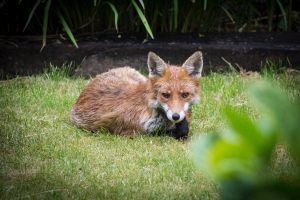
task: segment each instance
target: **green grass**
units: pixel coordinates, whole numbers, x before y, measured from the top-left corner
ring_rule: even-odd
[[[80,92],[88,80],[69,78],[62,71],[52,68],[52,70],[40,76],[14,79],[0,82],[0,143],[1,147],[0,156],[0,181],[0,199],[215,199],[219,198],[218,186],[197,168],[190,154],[190,145],[196,136],[220,129],[225,126],[222,111],[225,105],[230,105],[250,114],[250,118],[258,118],[258,112],[248,98],[246,88],[257,79],[253,78],[244,78],[235,73],[222,74],[212,73],[202,79],[201,104],[194,107],[193,112],[193,120],[191,124],[191,139],[184,142],[175,140],[169,136],[151,137],[144,135],[131,139],[123,137],[110,135],[106,133],[95,135],[81,130],[72,125],[69,120],[69,113]],[[300,84],[299,77],[294,77],[285,72],[278,74],[266,71],[262,77],[278,85],[289,93],[291,100],[300,99]]]

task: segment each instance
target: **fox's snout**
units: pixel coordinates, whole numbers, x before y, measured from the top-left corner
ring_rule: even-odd
[[[180,119],[180,115],[178,113],[174,113],[173,115],[172,113],[172,118],[175,122],[176,121]]]
[[[189,103],[185,103],[183,107],[184,108],[178,109],[178,107],[172,109],[168,104],[162,103],[160,104],[167,118],[172,122],[177,123],[181,121],[186,117],[186,113],[189,109]]]

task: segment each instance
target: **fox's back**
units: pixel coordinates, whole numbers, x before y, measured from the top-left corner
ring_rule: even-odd
[[[86,100],[112,99],[117,100],[117,97],[125,95],[138,86],[146,84],[147,79],[136,70],[128,67],[119,68],[113,69],[107,72],[97,75],[96,78],[91,81],[86,87],[80,95],[77,101],[80,104],[84,104]]]
[[[107,121],[118,121],[118,117],[124,116],[125,110],[129,116],[131,108],[137,109],[140,105],[140,111],[144,109],[146,102],[146,98],[143,92],[145,92],[147,85],[147,78],[134,69],[127,67],[113,69],[96,76],[96,78],[91,81],[81,93],[71,113],[71,120],[81,127],[90,130],[96,130],[99,125],[105,126],[104,121],[100,123],[97,119],[107,119]]]

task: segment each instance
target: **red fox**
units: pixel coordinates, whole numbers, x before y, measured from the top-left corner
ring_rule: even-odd
[[[187,137],[188,128],[187,124],[190,120],[191,105],[196,104],[199,100],[199,96],[200,86],[199,81],[203,66],[203,59],[201,51],[197,51],[187,59],[181,67],[167,64],[159,56],[152,52],[148,52],[148,58],[147,62],[149,73],[149,77],[147,78],[134,69],[129,67],[125,67],[112,69],[107,72],[97,75],[95,79],[91,81],[81,93],[71,112],[71,121],[81,128],[91,131],[96,131],[103,127],[113,134],[132,136],[139,133],[145,133],[154,134],[156,130],[174,131],[174,138]],[[182,124],[176,129],[185,129],[182,131],[178,130],[174,130],[178,124]]]

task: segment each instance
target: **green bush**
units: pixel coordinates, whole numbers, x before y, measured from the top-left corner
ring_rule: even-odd
[[[299,101],[293,102],[289,100],[288,95],[266,82],[261,82],[251,88],[249,93],[255,102],[254,104],[262,113],[260,117],[254,122],[244,113],[239,112],[231,108],[225,108],[225,115],[228,121],[229,128],[219,133],[206,135],[201,137],[194,143],[193,150],[196,159],[201,169],[214,178],[220,186],[222,194],[222,199],[298,199],[300,195],[300,177],[299,173],[300,165],[300,114]],[[277,150],[284,145],[290,160],[292,159],[288,173],[288,178],[276,174],[272,168],[272,163]]]

